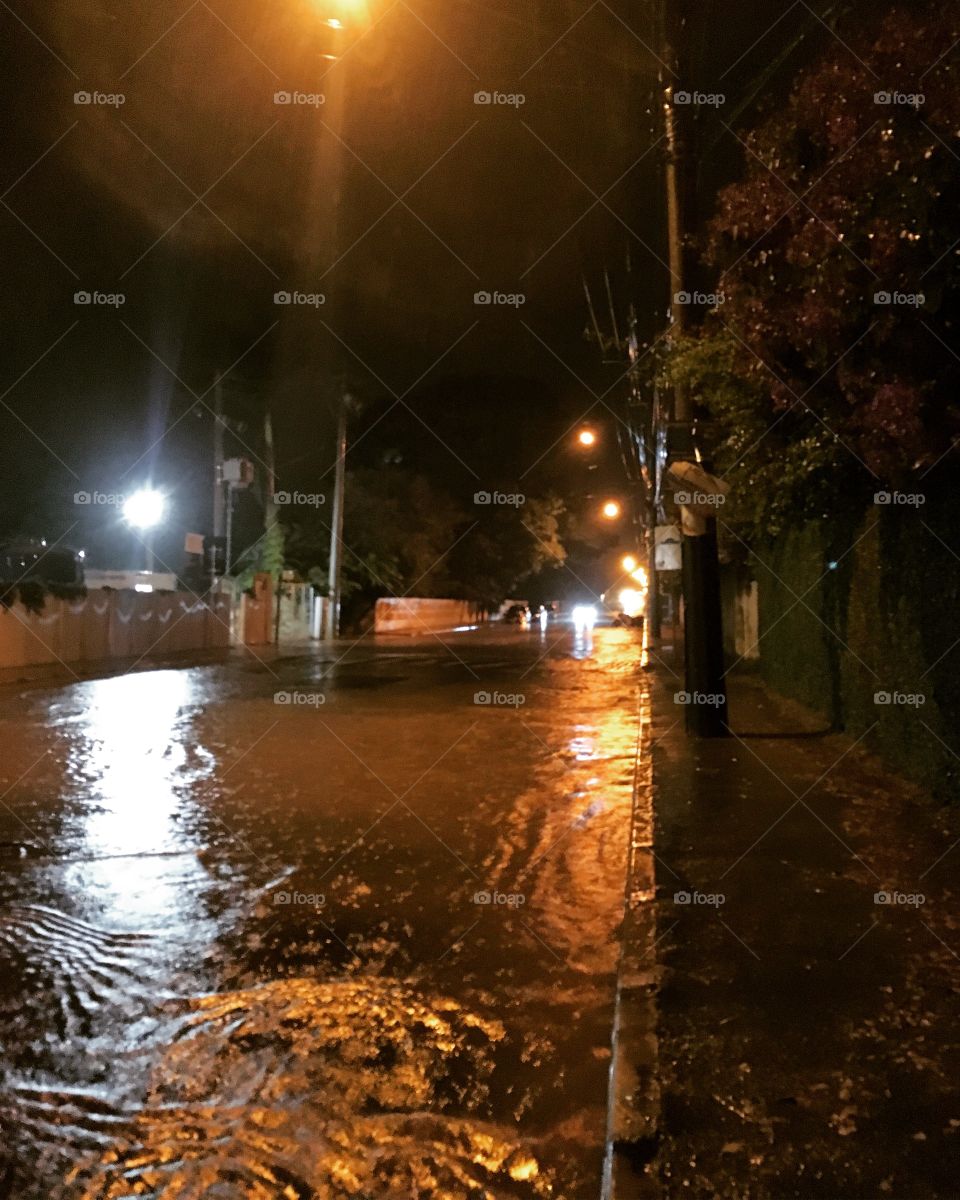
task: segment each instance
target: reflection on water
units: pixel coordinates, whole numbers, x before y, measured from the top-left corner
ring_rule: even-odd
[[[0,1000],[0,1035],[16,1052],[15,1068],[4,1070],[0,1098],[0,1196],[29,1200],[116,1200],[132,1196],[280,1200],[386,1196],[524,1198],[556,1196],[549,1177],[527,1147],[483,1118],[489,1107],[489,1082],[506,1029],[449,998],[412,990],[393,980],[284,978],[246,989],[190,996],[204,943],[229,974],[219,936],[227,932],[207,901],[219,884],[198,858],[197,787],[212,774],[213,759],[191,743],[196,678],[187,672],[165,671],[85,684],[84,711],[68,723],[67,773],[83,797],[70,818],[71,858],[57,868],[59,891],[82,900],[98,922],[77,919],[44,905],[23,904],[0,911],[0,954],[22,986],[5,1013]],[[42,1041],[31,1050],[31,1030],[42,1031]],[[241,889],[246,881],[236,872],[230,882]]]
[[[311,798],[319,752],[302,748],[303,713],[278,728],[268,756],[250,754],[229,781],[239,796],[226,806],[222,775],[277,719],[253,683],[205,719],[202,676],[195,672],[159,672],[81,685],[82,709],[59,727],[66,739],[66,858],[39,868],[30,900],[0,911],[0,970],[16,981],[0,989],[0,1194],[23,1200],[202,1200],[343,1200],[347,1197],[447,1200],[574,1200],[589,1193],[603,1135],[604,1075],[636,739],[637,638],[624,631],[585,629],[538,670],[536,697],[503,738],[492,724],[486,740],[466,738],[417,796],[418,810],[490,882],[526,895],[523,910],[461,915],[462,869],[425,880],[423,842],[386,843],[359,847],[352,863],[366,892],[337,911],[333,929],[270,902],[273,886],[289,878],[314,891],[316,862],[335,858],[357,838]],[[357,727],[391,751],[399,715],[388,699],[357,699]],[[451,824],[450,780],[472,772],[496,782],[478,820],[466,805]],[[323,786],[344,778],[349,749],[323,742]],[[424,895],[391,908],[392,887],[419,885]],[[405,938],[415,950],[388,962],[380,948]],[[463,732],[458,719],[438,734],[437,754]],[[463,949],[440,958],[458,933]],[[411,779],[424,768],[411,758]]]
[[[572,656],[576,659],[584,659],[593,654],[593,626],[577,625],[575,628],[572,649]]]
[[[180,810],[183,792],[211,767],[196,751],[188,755],[186,713],[195,686],[190,672],[169,670],[101,680],[89,684],[88,701],[73,753],[96,800],[82,809],[82,849],[77,862],[65,870],[65,882],[68,892],[90,892],[108,925],[133,928],[195,917],[195,899],[160,854],[197,848],[187,841]]]
[[[577,726],[578,735],[571,740],[569,748],[577,761],[586,761],[594,757],[595,751],[595,747],[593,737],[589,736],[589,732],[579,732],[584,730],[589,727]]]
[[[345,1200],[416,1197],[422,1200],[545,1200],[555,1194],[547,1181],[540,1178],[536,1162],[494,1129],[462,1120],[443,1122],[426,1113],[359,1117],[343,1128],[321,1122],[309,1107],[279,1109],[212,1110],[205,1108],[143,1113],[126,1138],[112,1148],[101,1167],[70,1172],[77,1200],[129,1200],[134,1196],[157,1198],[176,1196],[178,1200]]]
[[[59,1200],[115,1200],[134,1196],[199,1198],[215,1196],[272,1200],[394,1196],[456,1200],[552,1197],[553,1186],[533,1155],[516,1139],[473,1115],[483,1109],[496,1049],[506,1036],[502,1023],[480,1017],[450,998],[421,996],[393,980],[318,981],[303,978],[276,981],[246,990],[199,997],[167,1007],[166,1047],[156,1054],[142,1099],[125,1105],[105,1100],[102,1090],[44,1091],[23,1085],[0,1099],[0,1121],[15,1116],[14,1135],[49,1163],[56,1158],[65,1182],[41,1193]]]

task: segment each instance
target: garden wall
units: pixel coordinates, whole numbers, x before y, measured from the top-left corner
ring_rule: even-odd
[[[47,596],[40,611],[32,611],[19,602],[0,609],[0,669],[59,663],[92,662],[103,659],[126,659],[228,647],[230,643],[230,599],[224,595],[214,596],[209,604],[183,593],[138,593],[131,591],[98,590],[89,592],[85,598],[72,600]]]
[[[376,601],[374,624],[374,633],[414,633],[448,631],[458,627],[478,624],[481,619],[479,606],[469,601],[433,598],[381,598]]]

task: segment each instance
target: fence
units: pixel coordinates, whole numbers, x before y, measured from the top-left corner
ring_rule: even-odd
[[[85,599],[71,600],[47,597],[41,610],[34,612],[17,603],[7,608],[0,607],[0,668],[154,656],[167,656],[188,651],[227,648],[230,643],[230,601],[227,595],[215,595],[208,603],[180,593],[138,593],[130,591],[91,591]]]

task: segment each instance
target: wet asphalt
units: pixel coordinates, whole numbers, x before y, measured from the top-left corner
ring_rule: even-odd
[[[64,685],[0,687],[0,1196],[25,1198],[214,1197],[593,1197],[600,1187],[614,989],[638,733],[640,644],[632,631],[601,629],[585,639],[560,625],[545,632],[515,629],[387,639],[188,668],[151,670]]]

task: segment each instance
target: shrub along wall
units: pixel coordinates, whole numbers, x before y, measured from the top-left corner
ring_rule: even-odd
[[[761,672],[773,688],[822,712],[834,727],[859,738],[900,772],[931,788],[939,798],[960,800],[960,557],[960,503],[955,496],[928,496],[923,506],[873,505],[864,513],[805,524],[762,549],[753,561],[760,588]]]

